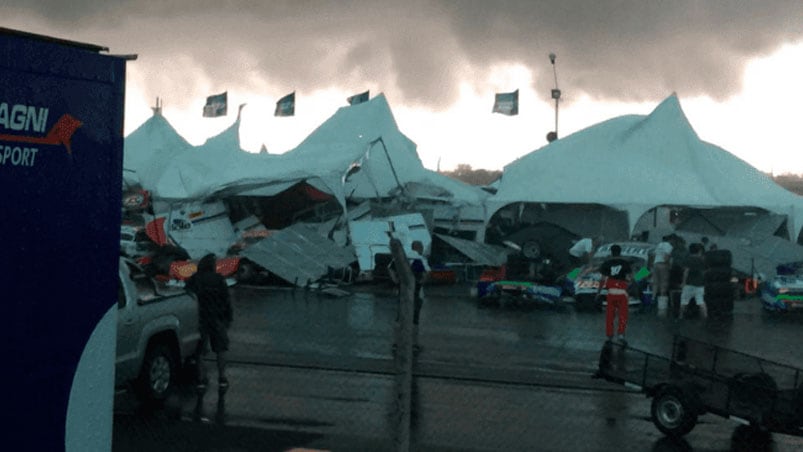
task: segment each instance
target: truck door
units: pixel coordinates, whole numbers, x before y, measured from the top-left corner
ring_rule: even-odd
[[[120,287],[118,293],[118,326],[116,350],[117,354],[116,365],[116,383],[127,381],[136,376],[140,365],[137,359],[139,355],[138,350],[142,324],[140,310],[137,305],[139,297],[139,285],[147,290],[147,277],[143,272],[137,282],[137,274],[132,272],[133,270],[121,261],[120,268]]]

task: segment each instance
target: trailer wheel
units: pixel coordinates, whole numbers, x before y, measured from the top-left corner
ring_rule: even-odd
[[[773,443],[772,433],[765,429],[750,425],[740,425],[734,431],[731,437],[731,451],[736,452],[744,452],[765,451],[774,450]]]
[[[668,385],[659,390],[653,399],[651,407],[651,413],[653,422],[660,431],[669,436],[676,437],[684,436],[692,430],[696,424],[697,420],[697,414],[694,402],[694,396],[682,388],[674,385]]]
[[[733,399],[734,406],[749,411],[754,420],[761,422],[768,418],[771,413],[777,391],[777,385],[774,379],[769,375],[765,373],[754,373],[737,375],[734,382]]]

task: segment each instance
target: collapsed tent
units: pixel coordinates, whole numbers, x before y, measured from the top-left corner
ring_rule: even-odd
[[[346,198],[357,199],[383,198],[405,194],[414,187],[430,187],[428,193],[438,193],[438,198],[456,205],[480,206],[486,195],[481,189],[450,179],[424,168],[417,154],[415,143],[400,132],[384,96],[380,94],[367,102],[341,108],[294,149],[284,154],[251,153],[241,150],[239,140],[240,117],[226,130],[197,147],[189,146],[158,112],[125,140],[125,168],[139,174],[143,186],[152,191],[153,199],[162,202],[176,202],[231,195],[272,196],[302,181],[334,197],[345,207]]]
[[[366,102],[341,108],[295,148],[283,154],[253,153],[242,150],[239,138],[240,116],[226,129],[199,146],[191,146],[178,135],[156,108],[154,116],[125,139],[126,171],[140,175],[143,188],[150,191],[154,217],[164,217],[165,234],[179,245],[186,244],[196,254],[209,251],[224,254],[235,241],[227,234],[205,234],[204,229],[232,230],[231,225],[246,218],[255,218],[264,226],[272,230],[280,230],[302,221],[325,222],[335,243],[346,245],[345,219],[383,217],[419,211],[428,218],[427,229],[475,237],[484,226],[483,200],[489,195],[481,189],[423,168],[414,142],[400,132],[383,94]],[[228,213],[228,218],[207,214],[218,211],[220,207]]]
[[[518,203],[553,203],[609,206],[625,213],[630,235],[637,222],[645,213],[658,206],[687,206],[703,208],[730,207],[759,207],[788,218],[789,236],[797,238],[803,222],[803,199],[779,186],[770,178],[745,162],[719,147],[699,139],[682,111],[677,96],[673,94],[656,107],[649,115],[630,115],[614,118],[555,141],[507,165],[504,169],[497,193],[487,200],[486,222],[503,207]]]

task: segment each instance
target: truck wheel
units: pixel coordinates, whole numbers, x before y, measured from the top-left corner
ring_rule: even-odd
[[[173,351],[165,343],[156,343],[150,345],[146,353],[140,374],[138,383],[140,395],[145,402],[158,404],[164,401],[174,386],[177,374],[178,365]]]
[[[651,413],[653,422],[660,431],[669,436],[676,437],[684,436],[692,430],[696,424],[697,420],[697,414],[693,400],[693,396],[679,386],[669,385],[662,388],[654,397],[651,406]]]
[[[256,269],[253,263],[245,259],[241,259],[239,263],[238,268],[236,275],[236,281],[243,283],[249,283],[253,281],[255,277],[256,273]]]
[[[799,425],[803,425],[803,383],[797,388],[797,392],[794,399],[794,406],[796,406],[796,418]]]

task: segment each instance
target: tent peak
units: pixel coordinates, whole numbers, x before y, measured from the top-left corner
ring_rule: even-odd
[[[646,128],[661,131],[661,134],[673,133],[679,136],[687,134],[694,138],[699,140],[699,138],[685,114],[681,106],[677,94],[674,92],[658,104],[651,113],[644,117],[642,121],[634,127],[631,131],[632,132]],[[667,132],[671,130],[675,132]]]

